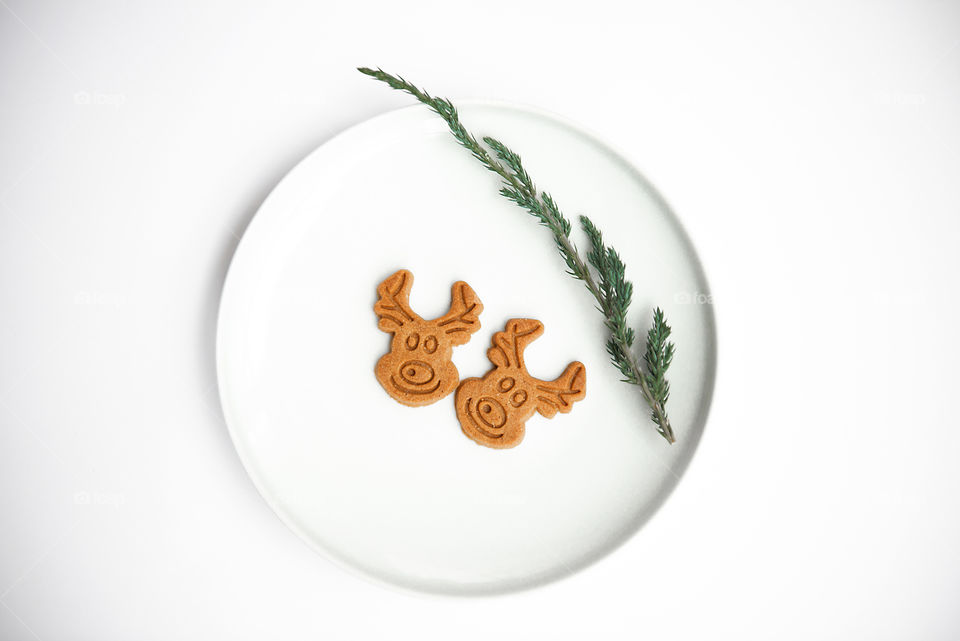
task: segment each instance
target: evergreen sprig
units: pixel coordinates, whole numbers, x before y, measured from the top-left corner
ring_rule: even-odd
[[[670,387],[665,375],[672,361],[676,349],[672,342],[666,342],[672,330],[665,320],[661,308],[656,308],[654,312],[654,319],[653,326],[648,330],[646,349],[644,356],[644,361],[646,365],[646,380],[648,388],[661,407],[665,406],[670,394]],[[652,415],[652,419],[659,427],[663,418],[655,410]]]
[[[623,375],[623,381],[640,387],[643,396],[651,409],[651,415],[659,433],[671,444],[676,441],[665,407],[669,394],[669,384],[665,377],[675,351],[674,344],[665,342],[671,331],[658,307],[655,311],[653,325],[647,333],[647,343],[642,366],[632,349],[636,333],[627,324],[627,315],[633,292],[632,283],[625,278],[625,266],[615,248],[605,244],[601,231],[588,217],[580,215],[579,222],[591,245],[584,261],[570,237],[572,224],[549,193],[538,190],[522,163],[521,157],[495,138],[483,137],[484,146],[461,124],[456,107],[447,99],[432,96],[399,76],[393,76],[379,69],[359,68],[361,72],[412,96],[443,118],[455,139],[489,170],[497,174],[502,180],[500,193],[533,216],[550,231],[569,274],[584,283],[595,299],[610,333],[606,348],[613,363]]]

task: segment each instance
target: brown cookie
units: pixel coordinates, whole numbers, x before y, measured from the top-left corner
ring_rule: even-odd
[[[504,331],[495,333],[487,356],[495,367],[481,378],[468,378],[463,380],[456,391],[455,400],[456,412],[464,433],[479,444],[498,449],[515,447],[523,440],[526,421],[536,412],[551,419],[558,412],[569,413],[573,403],[585,397],[586,374],[584,365],[576,361],[569,364],[561,376],[553,381],[543,381],[529,375],[524,365],[523,354],[525,347],[543,333],[544,327],[540,321],[532,319],[510,319]]]
[[[389,352],[379,359],[375,369],[377,379],[392,398],[407,406],[423,406],[438,401],[452,392],[459,382],[459,372],[451,360],[453,346],[464,344],[470,340],[470,335],[480,329],[478,317],[484,306],[469,285],[461,280],[453,284],[450,312],[428,322],[409,309],[409,295],[413,280],[412,272],[401,269],[382,282],[377,289],[379,297],[374,307],[380,329],[393,334]]]

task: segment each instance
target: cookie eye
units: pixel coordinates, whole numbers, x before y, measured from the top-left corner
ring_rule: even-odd
[[[409,350],[415,350],[418,346],[420,341],[420,337],[418,333],[414,332],[407,336],[406,341],[406,345]]]
[[[520,390],[512,395],[510,401],[513,406],[518,408],[526,402],[528,397],[526,391]]]
[[[424,342],[424,350],[428,353],[432,354],[437,350],[438,346],[438,342],[435,336],[430,335],[426,338]]]
[[[505,377],[499,381],[498,386],[501,392],[507,392],[513,388],[515,384],[515,379],[511,377]]]

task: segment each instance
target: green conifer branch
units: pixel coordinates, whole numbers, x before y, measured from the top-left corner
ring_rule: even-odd
[[[623,381],[638,386],[651,411],[651,417],[661,435],[671,444],[676,441],[665,407],[669,394],[669,384],[665,376],[675,351],[675,346],[667,341],[671,331],[660,309],[655,309],[653,325],[647,333],[646,350],[641,363],[632,350],[635,334],[626,319],[633,292],[632,283],[625,278],[625,266],[614,248],[604,243],[602,233],[588,217],[580,215],[579,221],[591,245],[584,261],[570,237],[572,225],[549,193],[538,190],[522,163],[521,157],[495,138],[483,137],[483,145],[461,124],[456,107],[447,99],[432,96],[399,76],[393,76],[379,69],[359,68],[361,72],[412,96],[443,118],[455,139],[489,170],[497,174],[502,180],[500,193],[533,216],[550,231],[569,274],[584,283],[595,299],[610,335],[606,346],[613,363],[623,375]]]

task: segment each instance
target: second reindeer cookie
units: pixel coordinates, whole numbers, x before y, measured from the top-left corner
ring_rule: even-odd
[[[459,381],[458,370],[451,360],[453,346],[465,344],[480,327],[478,316],[483,311],[483,305],[470,286],[461,280],[453,284],[450,311],[439,318],[428,321],[413,312],[409,305],[409,296],[413,280],[412,272],[402,268],[383,281],[377,288],[379,297],[374,307],[380,329],[393,334],[390,351],[378,360],[375,370],[376,377],[388,394],[400,403],[410,406],[428,405],[445,397],[455,389]]]
[[[543,333],[544,327],[540,321],[532,319],[513,319],[507,322],[505,331],[495,333],[487,356],[495,367],[481,378],[465,378],[458,388],[455,397],[456,413],[464,433],[478,444],[497,449],[510,448],[519,444],[524,436],[526,422],[536,411],[547,418],[553,418],[557,412],[568,413],[572,408],[573,403],[585,397],[586,376],[584,365],[577,361],[570,363],[561,376],[550,382],[531,377],[526,370],[523,358],[524,348]]]

